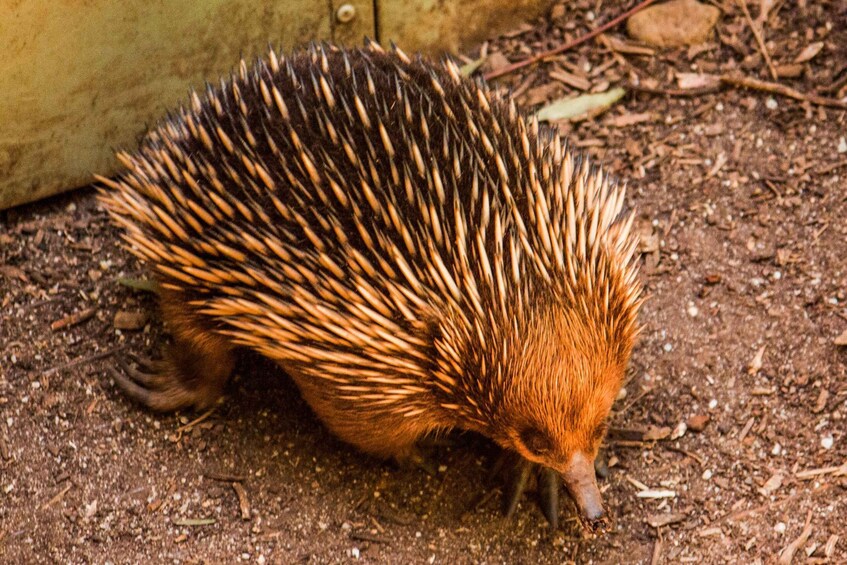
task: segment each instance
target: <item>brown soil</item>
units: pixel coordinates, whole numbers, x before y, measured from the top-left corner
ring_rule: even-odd
[[[440,468],[434,476],[368,458],[328,435],[282,374],[261,359],[244,357],[224,403],[197,424],[194,413],[158,415],[144,411],[120,395],[105,370],[118,354],[156,354],[163,339],[151,294],[119,284],[120,277],[144,278],[144,269],[124,251],[90,189],[0,214],[0,560],[7,562],[345,562],[349,561],[455,563],[660,562],[664,563],[771,562],[810,524],[794,560],[847,562],[847,469],[825,469],[847,464],[847,349],[833,342],[847,327],[847,112],[756,91],[727,88],[688,95],[633,92],[603,116],[562,126],[572,141],[628,183],[644,240],[643,277],[650,297],[643,311],[644,334],[633,360],[626,396],[616,407],[608,453],[612,469],[602,485],[615,524],[612,533],[584,540],[572,519],[552,533],[529,496],[511,523],[501,518],[497,496],[479,501],[495,451],[481,438],[465,435],[427,449]],[[676,89],[674,72],[735,72],[771,81],[752,34],[735,2],[725,2],[716,40],[706,49],[661,50],[649,55],[613,54],[597,41],[498,81],[515,89],[524,105],[569,94],[556,70],[581,75],[595,88],[631,81],[636,75],[651,88]],[[811,42],[823,41],[822,51],[800,67],[801,75],[778,81],[803,92],[843,98],[847,76],[847,12],[840,2],[777,3],[765,27],[765,40],[776,65],[788,63]],[[584,33],[596,24],[589,13],[596,2],[579,1],[484,47],[515,61]],[[114,328],[118,311],[149,313],[139,332]],[[673,498],[640,498],[638,484],[676,492]],[[604,21],[625,9],[621,2],[606,2],[597,18]],[[81,311],[85,319],[53,330],[51,325]],[[804,471],[823,469],[809,479]]]

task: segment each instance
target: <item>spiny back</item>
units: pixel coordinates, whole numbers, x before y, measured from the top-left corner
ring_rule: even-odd
[[[509,99],[462,77],[452,62],[438,66],[372,45],[349,51],[318,45],[285,58],[273,52],[249,68],[243,61],[238,72],[202,96],[192,92],[190,105],[167,119],[145,138],[138,153],[119,155],[126,170],[101,197],[136,254],[154,265],[163,285],[184,291],[222,334],[326,381],[357,402],[415,415],[417,394],[434,386],[443,396],[443,405],[454,410],[456,389],[478,386],[467,379],[509,355],[493,344],[533,318],[527,314],[540,302],[563,301],[603,327],[607,334],[633,335],[639,291],[631,258],[636,246],[627,222],[620,221],[624,191],[611,185],[603,173],[574,158],[554,133],[523,117]]]

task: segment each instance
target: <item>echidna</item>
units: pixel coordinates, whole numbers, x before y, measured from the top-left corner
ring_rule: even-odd
[[[243,60],[238,71],[163,121],[144,139],[138,151],[118,155],[125,169],[115,181],[105,179],[101,198],[134,254],[152,265],[160,284],[162,312],[175,344],[150,372],[115,373],[118,383],[131,396],[158,410],[211,405],[219,396],[233,366],[234,348],[244,345],[275,361],[293,378],[305,399],[333,433],[366,452],[387,457],[410,458],[417,440],[428,433],[456,428],[478,432],[529,461],[559,472],[587,523],[599,521],[604,513],[592,466],[604,433],[604,423],[619,390],[637,331],[636,316],[640,301],[630,216],[623,217],[624,190],[562,145],[557,133],[522,115],[509,97],[463,77],[454,63],[437,64],[371,43],[354,51],[318,44],[285,57],[275,52],[249,67]]]

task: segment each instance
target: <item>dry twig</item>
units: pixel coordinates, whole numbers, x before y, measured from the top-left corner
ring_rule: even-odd
[[[796,552],[804,545],[811,535],[812,531],[811,523],[812,513],[810,510],[807,515],[803,531],[799,536],[783,549],[777,563],[780,565],[790,565]]]
[[[738,5],[741,7],[748,24],[756,40],[759,49],[767,65],[771,75],[774,80],[778,80],[778,75],[773,65],[762,36],[756,25],[753,21],[747,8],[745,0],[737,0]]]
[[[484,80],[491,80],[511,73],[517,70],[541,61],[551,56],[559,54],[569,50],[603,33],[616,26],[628,18],[654,2],[656,0],[641,0],[636,6],[605,24],[596,28],[590,32],[574,40],[547,51],[538,54],[518,62],[490,72],[484,75]]]

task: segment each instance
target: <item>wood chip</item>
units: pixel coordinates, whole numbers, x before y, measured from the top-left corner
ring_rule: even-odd
[[[790,565],[792,562],[795,554],[806,542],[812,534],[811,520],[813,512],[809,511],[806,520],[802,533],[786,547],[782,551],[777,562],[780,565]]]
[[[591,82],[587,79],[568,72],[563,70],[556,70],[549,73],[550,77],[562,83],[577,89],[585,91],[591,88]]]
[[[622,40],[612,35],[602,34],[607,40],[606,44],[609,48],[619,53],[633,55],[638,55],[651,57],[655,55],[656,51],[654,49]]]
[[[841,335],[835,338],[834,343],[835,345],[842,346],[847,346],[847,330],[845,330]]]
[[[822,50],[824,46],[824,42],[815,42],[806,46],[794,59],[794,63],[804,63],[809,61],[815,57]]]
[[[810,479],[822,475],[832,474],[836,477],[843,476],[847,476],[847,462],[846,462],[840,466],[834,466],[812,469],[795,473],[796,478],[801,480]]]
[[[605,121],[609,126],[618,128],[631,126],[636,124],[653,121],[655,119],[655,115],[651,112],[645,112],[641,113],[628,113],[623,115],[615,116]]]
[[[812,411],[814,414],[818,414],[822,412],[825,408],[829,398],[829,392],[826,388],[822,388],[819,394]]]
[[[216,523],[216,519],[212,518],[198,518],[194,519],[182,518],[177,518],[172,521],[173,524],[177,526],[196,526],[211,525]]]
[[[831,558],[834,554],[835,548],[840,536],[836,534],[832,534],[828,539],[823,549],[823,555],[827,558]]]
[[[238,497],[241,519],[248,522],[251,518],[251,510],[249,500],[246,491],[240,482],[232,482],[232,487]]]
[[[739,434],[738,441],[742,441],[750,431],[755,421],[755,417],[751,417],[747,422],[742,430]]]
[[[648,516],[645,521],[649,525],[654,528],[658,529],[658,528],[681,522],[687,517],[685,514],[679,513],[664,513],[660,514],[653,514]]]
[[[674,498],[678,495],[675,491],[667,489],[649,489],[640,491],[635,495],[639,498],[657,499],[668,498]]]
[[[91,307],[71,314],[53,322],[50,327],[54,331],[76,325],[86,321],[93,317],[97,311],[97,307]]]
[[[757,374],[761,369],[763,365],[763,357],[765,349],[765,346],[762,346],[757,352],[753,359],[750,362],[747,367],[747,373],[752,376]]]
[[[678,87],[684,90],[688,90],[708,88],[714,88],[720,85],[720,78],[714,75],[695,73],[677,73],[677,77]]]
[[[781,486],[785,476],[780,473],[776,473],[760,488],[758,489],[759,493],[765,496],[770,496],[774,492]]]
[[[702,530],[697,534],[701,537],[723,536],[722,531],[720,527],[713,527],[706,529]]]

